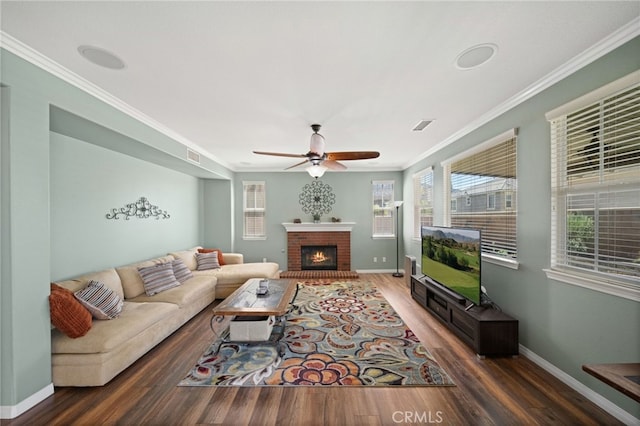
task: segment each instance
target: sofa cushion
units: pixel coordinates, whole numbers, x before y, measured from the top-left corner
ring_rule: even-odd
[[[86,287],[76,292],[75,296],[84,307],[87,308],[96,319],[110,320],[119,316],[122,310],[123,302],[121,298],[112,290],[99,281],[90,280]]]
[[[208,297],[215,294],[215,290],[217,279],[211,276],[199,276],[187,280],[179,286],[157,294],[153,296],[141,295],[129,300],[132,302],[155,302],[172,303],[182,307],[186,306],[198,300]]]
[[[169,262],[175,259],[171,256],[165,256],[116,268],[115,269],[120,277],[125,298],[130,299],[145,293],[144,283],[138,271],[138,267],[145,267]]]
[[[211,275],[217,277],[217,284],[241,284],[252,278],[275,278],[278,274],[279,264],[271,262],[257,263],[231,264],[227,264],[219,269],[199,271],[193,271],[194,276]]]
[[[224,256],[225,265],[236,264],[240,264],[244,263],[244,259],[243,254],[239,253],[225,253]]]
[[[160,264],[144,267],[139,267],[138,271],[142,279],[146,295],[151,296],[156,294],[178,286],[180,285],[175,276],[173,270],[172,262],[168,262]]]
[[[218,258],[218,262],[220,266],[224,266],[226,263],[223,254],[221,250],[216,248],[200,248],[199,250],[198,248],[198,253],[208,253],[217,252]]]
[[[197,266],[196,256],[197,250],[202,248],[198,246],[191,249],[172,252],[168,253],[174,258],[177,259],[181,259],[190,270],[196,270]]]
[[[70,338],[77,338],[85,335],[92,328],[92,315],[75,297],[72,291],[51,282],[51,292],[49,297],[50,313],[51,321],[53,325]]]
[[[69,290],[74,293],[85,287],[90,280],[93,280],[101,282],[107,287],[114,291],[121,299],[124,299],[124,293],[121,282],[120,277],[114,268],[110,268],[102,271],[94,272],[82,275],[74,279],[56,282],[56,284]]]
[[[201,271],[204,270],[219,269],[220,265],[218,261],[218,253],[216,251],[209,253],[196,253],[197,266],[197,270]]]
[[[180,308],[176,305],[169,303],[133,303],[125,301],[120,317],[111,321],[95,321],[91,330],[80,339],[70,339],[56,329],[52,330],[52,353],[79,354],[104,353],[111,351],[128,341],[150,327],[162,321]]]
[[[173,271],[175,277],[178,282],[182,283],[189,279],[193,277],[191,271],[185,264],[182,259],[179,258],[172,261],[171,263]]]

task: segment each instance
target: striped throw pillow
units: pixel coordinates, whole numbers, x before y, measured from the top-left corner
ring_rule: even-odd
[[[218,259],[218,251],[214,251],[209,253],[196,253],[197,266],[197,270],[202,270],[219,269],[220,265]]]
[[[123,305],[122,299],[112,290],[99,281],[90,280],[86,287],[78,291],[74,294],[78,301],[89,310],[94,318],[108,320],[118,317],[122,311]]]
[[[182,284],[187,280],[193,277],[193,275],[191,271],[181,259],[177,259],[171,262],[174,275],[177,281]]]
[[[173,271],[172,262],[168,262],[160,264],[146,267],[139,267],[138,271],[142,279],[145,292],[148,296],[152,296],[163,291],[179,286],[180,282],[177,281]]]

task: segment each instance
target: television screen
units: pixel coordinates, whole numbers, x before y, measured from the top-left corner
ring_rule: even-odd
[[[422,274],[427,276],[438,283],[450,289],[476,304],[480,306],[481,278],[481,231],[475,229],[422,226],[422,249],[421,270]]]

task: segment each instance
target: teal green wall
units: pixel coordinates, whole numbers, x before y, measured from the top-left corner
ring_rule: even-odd
[[[50,324],[48,305],[50,280],[109,266],[136,261],[200,243],[203,237],[203,183],[194,177],[229,180],[233,173],[203,156],[201,166],[185,162],[185,146],[58,78],[2,49],[1,54],[2,113],[0,221],[2,225],[0,272],[2,280],[0,307],[0,406],[13,407],[51,385]],[[132,221],[115,225],[102,218],[109,209],[136,200],[141,195],[173,214],[169,221],[156,223]],[[72,221],[78,225],[67,241],[64,234],[72,228]],[[132,241],[120,237],[127,231]],[[92,252],[103,259],[87,257]],[[101,215],[96,223],[91,215]]]
[[[159,166],[70,137],[50,132],[50,147],[51,279],[56,280],[72,277],[84,272],[94,271],[166,254],[168,250],[187,248],[199,244],[201,240],[200,227],[201,186],[198,178]],[[138,200],[143,195],[150,203],[169,213],[170,219],[129,219],[108,220],[105,216],[111,209],[123,207]]]
[[[1,348],[2,356],[0,391],[3,405],[10,405],[22,400],[50,384],[50,329],[47,304],[50,261],[49,249],[49,188],[48,105],[38,92],[37,86],[26,84],[22,86],[7,84],[11,76],[3,55],[2,62],[2,77],[9,90],[8,110],[1,113],[8,115],[8,136],[2,138],[3,176],[2,189],[3,212],[2,225],[2,298],[0,305],[2,320]],[[39,254],[34,264],[34,251]],[[29,72],[20,77],[30,78]]]
[[[640,358],[640,303],[548,279],[543,270],[550,265],[550,197],[550,148],[549,125],[545,118],[546,112],[586,93],[640,68],[640,37],[632,41],[529,100],[406,170],[404,177],[406,198],[411,191],[411,175],[428,166],[434,166],[435,224],[443,224],[443,191],[441,162],[473,146],[514,127],[519,129],[517,152],[518,160],[518,218],[517,229],[519,270],[513,270],[483,262],[483,282],[488,294],[502,309],[518,319],[521,344],[563,371],[640,419],[640,405],[582,371],[581,366],[587,363],[639,362]],[[406,236],[406,252],[420,258],[420,244]],[[404,209],[406,222],[411,220],[411,207]]]
[[[234,176],[235,231],[236,251],[243,253],[248,261],[262,261],[263,257],[280,264],[282,269],[286,270],[287,261],[286,254],[287,242],[285,230],[281,223],[292,222],[296,217],[307,223],[312,221],[311,215],[303,213],[299,201],[299,196],[305,184],[311,183],[312,179],[306,172],[238,173]],[[402,172],[385,172],[371,173],[342,171],[344,172],[328,172],[319,180],[332,187],[335,198],[335,202],[332,212],[322,216],[321,221],[330,221],[332,216],[339,218],[344,222],[354,222],[351,238],[351,261],[353,270],[371,269],[376,270],[395,270],[396,239],[372,239],[372,189],[371,185],[373,180],[393,180],[396,199],[400,200],[402,196]],[[266,186],[266,203],[267,239],[262,241],[242,240],[242,202],[242,181],[264,181]],[[381,257],[387,257],[387,263],[381,263]],[[373,256],[378,257],[378,263],[373,262]]]
[[[201,223],[203,224],[203,232],[202,245],[206,247],[218,248],[223,251],[231,252],[235,252],[234,246],[233,219],[233,181],[229,180],[223,180],[205,179],[203,182],[203,219]]]

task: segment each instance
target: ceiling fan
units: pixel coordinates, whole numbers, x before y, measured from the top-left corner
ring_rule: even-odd
[[[304,158],[306,159],[285,169],[288,170],[306,163],[312,164],[306,169],[311,176],[315,178],[321,177],[327,169],[336,170],[345,170],[347,167],[337,161],[354,160],[371,159],[379,157],[379,152],[375,151],[356,151],[334,152],[325,152],[325,146],[324,137],[318,133],[321,127],[319,124],[311,124],[312,132],[309,151],[305,154],[293,154],[258,151],[253,151],[255,154],[299,158]]]

